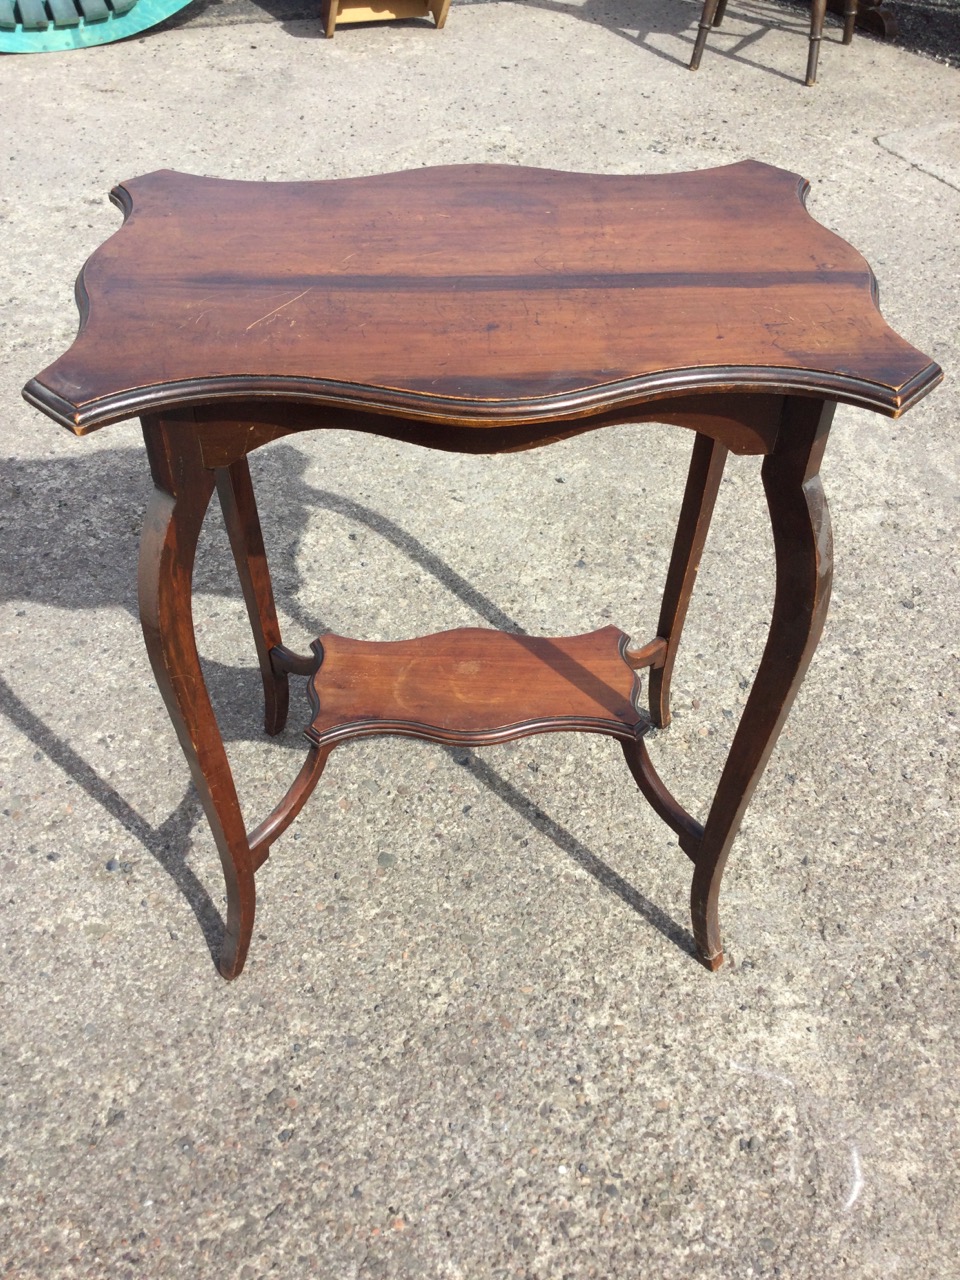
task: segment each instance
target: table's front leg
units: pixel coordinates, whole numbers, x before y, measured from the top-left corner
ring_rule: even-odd
[[[238,975],[243,966],[252,932],[255,910],[254,866],[230,767],[201,669],[194,632],[192,609],[192,576],[198,538],[214,487],[214,474],[202,463],[196,426],[189,414],[143,419],[143,427],[155,488],[142,531],[139,572],[139,596],[141,623],[155,676],[185,755],[217,845],[225,877],[227,897],[226,931],[219,959],[220,971],[228,978]]]
[[[719,886],[727,856],[751,797],[762,774],[819,639],[826,615],[832,578],[832,542],[828,510],[818,472],[835,405],[812,399],[790,398],[785,403],[778,443],[762,464],[762,477],[770,515],[776,556],[776,588],[772,619],[766,646],[698,847],[690,850],[695,863],[691,902],[694,934],[702,960],[713,970],[724,960],[718,921]]]

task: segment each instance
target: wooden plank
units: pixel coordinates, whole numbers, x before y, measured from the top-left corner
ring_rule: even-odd
[[[115,16],[121,16],[134,8],[139,0],[111,0],[111,5]]]
[[[49,19],[43,4],[41,0],[19,0],[21,23],[23,30],[46,30],[49,25]]]
[[[0,30],[14,31],[17,27],[17,22],[14,10],[13,0],[0,0]]]
[[[73,0],[47,0],[55,28],[68,28],[78,26],[80,22],[80,15]]]
[[[428,0],[382,0],[375,0],[371,3],[366,0],[340,0],[339,10],[336,19],[336,26],[365,22],[384,21],[415,17],[424,17],[430,12]]]

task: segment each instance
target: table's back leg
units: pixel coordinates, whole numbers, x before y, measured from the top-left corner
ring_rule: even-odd
[[[273,735],[280,733],[286,724],[289,705],[289,684],[287,671],[274,664],[270,651],[282,644],[280,630],[248,461],[246,456],[228,466],[215,469],[216,484],[252,630],[264,689],[264,721],[266,733]]]
[[[827,610],[832,578],[832,541],[828,510],[818,472],[835,405],[812,399],[787,399],[777,446],[763,462],[762,477],[770,514],[776,557],[776,588],[772,619],[766,646],[713,802],[696,855],[691,899],[694,934],[701,958],[710,969],[717,969],[723,960],[718,918],[718,894],[725,862],[747,806],[766,765],[821,634]]]
[[[695,440],[658,622],[657,635],[668,643],[663,666],[651,670],[649,680],[649,707],[652,720],[657,727],[667,727],[671,718],[669,699],[672,674],[689,603],[696,579],[728,451],[725,446],[705,435],[698,433]]]
[[[198,538],[214,487],[214,474],[202,464],[195,424],[187,416],[144,418],[143,429],[156,489],[145,518],[141,542],[139,573],[140,614],[146,645],[158,684],[185,755],[217,845],[225,877],[227,897],[226,930],[218,965],[225,978],[236,977],[243,967],[252,932],[255,910],[254,868],[233,778],[199,661],[193,625],[192,604],[192,576]]]

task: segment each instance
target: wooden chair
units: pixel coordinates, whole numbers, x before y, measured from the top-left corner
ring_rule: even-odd
[[[812,0],[809,47],[805,84],[811,87],[816,81],[820,44],[827,0]],[[698,69],[710,26],[720,26],[726,7],[726,0],[705,0],[695,44],[689,67],[692,71]],[[844,21],[842,42],[849,45],[852,41],[858,9],[858,0],[845,0],[843,15]]]

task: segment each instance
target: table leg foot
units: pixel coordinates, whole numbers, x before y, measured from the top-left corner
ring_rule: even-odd
[[[263,679],[264,691],[264,731],[270,736],[276,736],[282,732],[286,725],[289,711],[289,683],[284,673],[279,673],[273,680]]]
[[[692,925],[698,960],[710,971],[717,971],[723,963],[724,956],[719,923],[718,903],[720,875],[703,874],[705,869],[696,868],[691,891],[691,909]]]
[[[232,897],[228,892],[228,921],[217,962],[219,973],[229,981],[239,976],[244,966],[252,936],[255,914],[255,890],[251,873],[248,890],[239,891]]]

